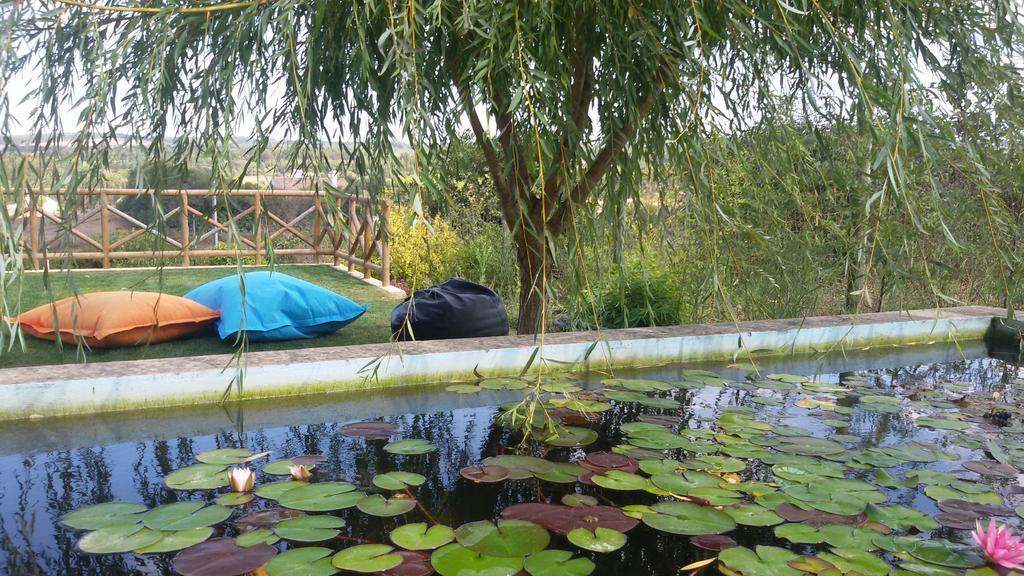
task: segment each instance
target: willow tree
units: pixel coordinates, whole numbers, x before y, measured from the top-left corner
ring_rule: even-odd
[[[641,185],[669,166],[684,168],[714,210],[714,187],[702,181],[703,139],[710,132],[735,132],[784,106],[817,121],[853,117],[874,133],[875,150],[864,162],[886,169],[889,178],[865,208],[904,204],[900,175],[909,149],[928,148],[921,136],[933,112],[1020,81],[1013,65],[1022,43],[1019,7],[1011,0],[653,0],[649,1],[311,0],[196,1],[172,0],[17,0],[5,2],[4,82],[31,82],[39,104],[33,124],[37,154],[57,151],[58,110],[76,101],[80,115],[73,137],[44,169],[55,173],[53,181],[71,190],[96,183],[108,146],[119,137],[144,146],[154,161],[186,163],[198,153],[212,156],[217,186],[230,187],[242,179],[227,158],[232,140],[249,137],[246,165],[256,162],[276,135],[296,141],[291,163],[306,170],[324,170],[324,146],[343,146],[350,170],[367,179],[390,180],[418,208],[424,195],[445,196],[448,181],[435,158],[448,140],[468,126],[482,152],[507,226],[515,239],[521,283],[519,332],[532,333],[544,327],[556,246],[585,213],[619,216],[641,201]],[[396,164],[393,138],[408,142],[413,151],[412,178],[393,178]],[[30,180],[3,175],[9,189]]]

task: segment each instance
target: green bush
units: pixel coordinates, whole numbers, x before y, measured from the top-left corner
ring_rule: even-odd
[[[391,276],[395,282],[409,289],[420,289],[447,279],[455,272],[455,263],[458,250],[458,237],[447,221],[439,217],[431,218],[429,224],[418,218],[414,218],[411,210],[397,206],[392,212],[390,223],[390,238]]]

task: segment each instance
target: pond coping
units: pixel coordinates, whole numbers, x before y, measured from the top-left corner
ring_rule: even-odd
[[[0,369],[0,420],[94,413],[167,406],[197,405],[221,402],[226,393],[231,399],[269,398],[430,383],[462,381],[540,371],[581,371],[733,359],[770,355],[820,353],[977,340],[984,338],[993,317],[1005,316],[1005,309],[980,306],[801,318],[546,334],[542,341],[533,335],[312,348],[246,353],[242,372],[229,355],[223,355]],[[236,389],[241,375],[242,393]]]

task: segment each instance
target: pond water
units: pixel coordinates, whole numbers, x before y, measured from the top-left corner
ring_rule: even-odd
[[[262,471],[267,462],[318,454],[313,481],[351,483],[333,496],[258,498],[204,522],[188,514],[163,524],[165,534],[178,527],[217,537],[237,537],[251,513],[288,505],[343,519],[321,528],[331,540],[309,544],[286,540],[253,547],[267,554],[311,546],[340,550],[367,544],[393,545],[390,535],[399,526],[423,522],[457,528],[471,522],[519,519],[499,531],[480,523],[456,531],[457,542],[438,534],[435,564],[446,574],[515,574],[523,564],[534,576],[591,573],[671,575],[684,566],[719,554],[696,547],[690,536],[722,533],[751,552],[732,550],[703,570],[707,573],[774,574],[821,573],[823,562],[843,573],[883,574],[900,565],[909,574],[959,573],[982,560],[956,543],[970,544],[970,532],[962,528],[980,517],[1017,525],[1013,508],[1024,502],[1015,472],[1024,459],[1018,398],[1024,367],[985,357],[982,349],[970,346],[759,360],[756,374],[750,365],[684,365],[616,372],[550,380],[551,391],[579,385],[573,396],[589,411],[572,415],[573,403],[557,411],[570,427],[553,440],[546,431],[524,446],[519,428],[502,426],[501,411],[525,396],[524,390],[447,391],[444,386],[175,410],[0,424],[0,573],[100,575],[175,574],[175,552],[86,554],[77,545],[87,532],[61,524],[66,515],[94,504],[128,501],[148,510],[184,500],[211,503],[232,489],[171,490],[163,479],[176,470],[232,455],[207,451],[232,447],[268,455],[247,464],[256,471],[256,488],[289,479]],[[176,568],[192,574],[234,574],[246,560],[229,542],[209,540],[227,547],[197,572],[181,559]],[[372,440],[340,433],[348,423],[383,420],[398,427],[390,440]],[[375,487],[374,478],[394,470],[422,475],[422,484],[397,491]],[[331,556],[304,568],[295,554],[290,562],[275,564],[269,574],[331,574]],[[366,570],[393,564],[394,552],[363,547],[367,557],[346,559],[341,565]],[[407,564],[379,573],[409,576],[427,574],[430,550],[398,557]],[[501,455],[486,472],[500,482],[477,483],[460,476],[460,470]],[[586,560],[562,565],[564,558],[527,556],[545,548],[567,551]],[[417,446],[386,444],[400,439],[423,439],[437,449],[420,455]],[[352,492],[400,497],[355,506]],[[581,548],[615,547],[619,531],[628,529],[623,547],[603,554]],[[577,506],[599,505],[587,514],[561,504],[569,494],[590,496],[568,501]],[[588,457],[593,481],[585,468],[547,465],[579,461]],[[787,553],[760,544],[818,558],[802,565]],[[563,508],[509,508],[531,502],[551,503]],[[138,523],[143,516],[129,514],[112,528]],[[94,516],[68,523],[99,529]],[[484,385],[516,388],[514,381],[491,381]],[[136,544],[154,543],[135,528]],[[158,528],[162,519],[150,515],[145,525]],[[517,452],[536,459],[507,458]],[[948,540],[935,547],[920,542]],[[401,500],[414,494],[416,506]]]

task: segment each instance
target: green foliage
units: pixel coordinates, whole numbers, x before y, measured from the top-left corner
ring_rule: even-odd
[[[444,218],[431,218],[429,223],[408,210],[399,207],[392,211],[390,226],[390,239],[391,275],[410,289],[420,289],[448,279],[453,272],[452,265],[459,247],[460,240]]]

